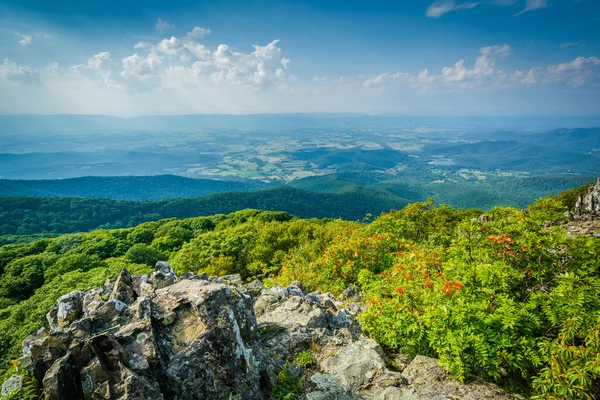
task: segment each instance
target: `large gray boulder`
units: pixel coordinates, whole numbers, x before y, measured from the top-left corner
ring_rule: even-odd
[[[578,198],[575,205],[575,213],[567,211],[565,214],[568,220],[559,225],[567,232],[568,237],[573,237],[584,236],[600,238],[600,178],[599,178],[595,185],[588,188],[586,194]]]
[[[576,211],[576,215],[580,216],[589,214],[596,215],[600,215],[600,178],[599,178],[594,186],[588,188],[586,193],[583,197],[579,197],[576,203],[575,207]]]
[[[24,361],[43,384],[46,399],[163,399],[222,399],[241,394],[248,399],[263,399],[259,375],[250,345],[255,338],[256,322],[250,297],[232,286],[198,279],[177,279],[167,263],[159,263],[155,272],[149,277],[133,277],[123,270],[116,281],[107,281],[104,287],[86,292],[74,292],[60,298],[55,312],[48,313],[52,331],[42,330],[23,341]]]
[[[407,385],[402,388],[403,395],[402,399],[413,400],[440,399],[456,399],[475,400],[494,399],[503,400],[516,399],[517,397],[490,383],[480,380],[476,380],[466,384],[460,382],[455,378],[446,373],[442,367],[440,367],[435,359],[421,356],[417,356],[408,366],[403,372],[403,376],[407,381]]]

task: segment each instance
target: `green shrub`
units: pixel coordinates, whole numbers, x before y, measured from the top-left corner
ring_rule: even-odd
[[[272,400],[290,400],[299,398],[302,391],[302,378],[297,375],[290,364],[287,361],[278,375],[276,384],[272,390]]]
[[[311,367],[315,365],[316,361],[314,357],[310,352],[306,351],[303,351],[299,353],[294,361],[295,364],[301,366],[299,367],[306,368]]]
[[[364,327],[379,343],[411,355],[422,354],[438,357],[443,367],[463,381],[478,373],[527,394],[532,390],[541,398],[595,398],[598,394],[600,343],[597,332],[600,319],[600,242],[594,239],[568,239],[563,230],[545,230],[541,223],[513,209],[499,208],[489,212],[490,222],[468,221],[460,224],[450,247],[434,250],[415,243],[405,243],[396,254],[395,265],[380,274],[364,271],[358,276],[370,308],[359,317]]]
[[[157,261],[166,260],[167,258],[164,254],[157,250],[147,245],[142,243],[138,243],[129,248],[125,254],[124,258],[134,263],[139,264],[145,264],[150,266],[154,266]]]

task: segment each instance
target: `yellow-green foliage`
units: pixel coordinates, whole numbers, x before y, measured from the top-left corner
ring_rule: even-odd
[[[303,368],[307,368],[312,366],[315,364],[315,360],[314,356],[309,352],[307,351],[303,351],[299,353],[294,361],[295,364],[298,365]]]
[[[296,374],[291,365],[287,361],[278,375],[276,384],[272,390],[272,400],[290,400],[297,399],[301,393],[302,378]]]

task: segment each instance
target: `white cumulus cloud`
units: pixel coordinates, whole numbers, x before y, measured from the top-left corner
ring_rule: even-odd
[[[592,86],[596,87],[600,86],[600,58],[596,57],[586,57],[580,56],[573,60],[568,62],[540,67],[534,67],[527,71],[517,71],[517,76],[522,78],[521,82],[527,85],[540,84],[567,84],[576,87]]]
[[[118,80],[113,69],[114,64],[113,63],[110,52],[100,52],[88,59],[87,63],[71,66],[70,69],[73,72],[92,79],[97,80],[102,83],[107,87],[118,88],[120,87]]]
[[[497,67],[497,61],[508,57],[512,51],[509,45],[505,45],[488,46],[480,48],[480,54],[476,59],[472,67],[467,66],[466,60],[462,59],[458,61],[452,66],[446,66],[441,69],[441,75],[430,74],[429,69],[425,69],[416,74],[412,74],[401,72],[390,73],[386,72],[368,78],[363,82],[363,86],[367,87],[382,86],[395,82],[409,84],[423,90],[448,90],[452,88],[471,88],[485,86],[491,84],[497,84],[507,78],[506,74],[502,69]]]
[[[17,84],[15,83],[32,84],[40,84],[39,74],[26,66],[20,66],[13,62],[10,62],[8,59],[4,59],[3,63],[0,66],[0,82]]]
[[[210,29],[199,27],[194,27],[192,31],[187,34],[187,38],[191,40],[196,40],[208,35],[211,33]]]
[[[466,59],[461,59],[451,66],[443,66],[440,74],[433,74],[426,68],[415,74],[400,72],[385,72],[365,78],[361,85],[367,88],[385,88],[394,84],[401,84],[413,87],[421,91],[449,91],[490,88],[495,89],[503,89],[520,86],[547,85],[564,85],[579,88],[591,88],[600,87],[600,57],[578,57],[571,61],[523,70],[507,70],[501,67],[501,61],[505,59],[512,54],[511,46],[505,45],[488,46],[480,48],[480,53],[472,65],[468,65]]]
[[[211,32],[207,28],[195,27],[192,31],[181,37],[172,36],[161,40],[155,44],[147,42],[139,42],[134,47],[135,53],[122,59],[120,64],[113,62],[109,52],[101,52],[90,58],[87,63],[73,66],[69,69],[109,87],[142,91],[172,89],[185,89],[195,86],[211,86],[216,87],[245,85],[255,89],[266,89],[280,82],[294,79],[289,73],[292,61],[282,55],[282,49],[278,46],[279,40],[274,40],[264,45],[253,45],[253,51],[247,52],[238,51],[225,44],[218,45],[214,50],[207,47],[199,41]]]
[[[141,79],[145,76],[151,74],[159,68],[162,63],[162,57],[156,53],[151,53],[144,57],[136,53],[131,56],[127,57],[122,60],[122,68],[121,76],[125,78],[129,78],[131,77]]]

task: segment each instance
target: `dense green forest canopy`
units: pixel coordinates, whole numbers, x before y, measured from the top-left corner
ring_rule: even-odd
[[[140,202],[103,199],[27,197],[0,197],[0,235],[32,235],[48,233],[56,234],[86,231],[99,228],[106,229],[132,227],[148,221],[154,221],[170,217],[183,218],[228,213],[247,208],[282,211],[304,218],[342,218],[348,220],[359,220],[369,213],[376,214],[405,206],[408,201],[396,196],[377,190],[361,189],[342,194],[316,193],[289,187],[282,187],[263,191],[238,193],[234,192],[215,194],[193,199],[180,199]]]
[[[585,186],[560,195],[541,199],[525,210],[499,206],[487,212],[488,222],[477,219],[482,210],[435,206],[433,200],[410,204],[400,210],[384,213],[369,223],[336,219],[301,219],[284,212],[245,210],[234,213],[142,223],[136,227],[69,234],[28,243],[0,246],[0,361],[7,374],[10,360],[19,357],[21,340],[47,324],[45,315],[59,296],[74,290],[99,286],[108,278],[114,279],[123,267],[134,273],[149,273],[157,260],[168,260],[178,273],[189,271],[218,275],[239,273],[246,282],[260,277],[268,286],[300,280],[311,290],[331,291],[337,295],[351,284],[362,288],[367,308],[359,317],[368,334],[391,351],[436,356],[448,371],[464,381],[479,374],[519,392],[541,398],[598,398],[600,394],[600,240],[591,237],[569,238],[560,226],[548,228],[546,221],[560,221]]]
[[[361,220],[368,214],[377,215],[383,212],[404,207],[411,201],[425,200],[432,193],[408,182],[402,185],[391,183],[379,182],[377,187],[364,187],[361,182],[377,182],[377,175],[342,174],[333,176],[314,177],[309,184],[315,191],[285,187],[253,192],[220,193],[192,199],[181,198],[168,200],[139,202],[88,198],[46,197],[0,197],[0,244],[28,242],[39,238],[92,230],[134,227],[144,222],[155,221],[166,218],[186,218],[228,213],[248,208],[286,212],[302,218],[340,218],[348,220]],[[520,186],[518,180],[506,185],[498,184],[494,192],[488,184],[475,187],[461,185],[433,188],[434,198],[448,199],[463,208],[469,208],[473,204],[482,204],[481,208],[486,209],[511,195],[515,200],[506,202],[514,206],[525,205],[524,201],[531,196],[527,188],[534,187],[542,193],[548,193],[550,187],[558,182],[551,179],[529,179]],[[582,183],[580,178],[562,181],[562,185],[573,183],[571,187]]]

